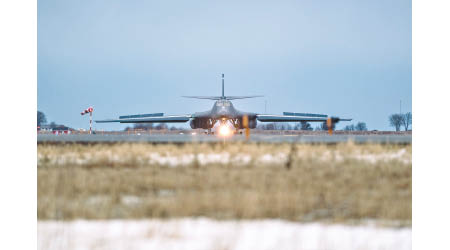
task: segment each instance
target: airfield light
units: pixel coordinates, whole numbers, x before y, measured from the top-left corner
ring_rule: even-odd
[[[219,128],[219,135],[223,137],[227,137],[231,135],[232,134],[230,128],[226,125],[221,125]]]

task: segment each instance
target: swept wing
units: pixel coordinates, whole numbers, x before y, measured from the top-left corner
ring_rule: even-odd
[[[353,119],[348,119],[336,117],[328,117],[327,115],[318,114],[304,113],[298,113],[284,112],[284,114],[282,115],[260,114],[256,115],[257,120],[261,122],[325,122],[330,118],[331,118],[334,123],[341,121],[350,121]]]
[[[115,119],[97,120],[94,122],[99,123],[109,123],[113,122],[126,123],[180,123],[189,121],[192,116],[193,115],[174,115],[166,116],[165,117],[163,113],[157,113],[153,114],[146,114],[134,115],[120,116],[119,119]]]

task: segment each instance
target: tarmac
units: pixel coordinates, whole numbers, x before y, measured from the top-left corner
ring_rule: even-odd
[[[214,135],[196,134],[182,134],[91,134],[64,134],[60,135],[48,134],[37,134],[37,143],[105,143],[128,142],[163,143],[173,143],[177,144],[192,143],[215,143],[247,141],[245,135],[235,135],[225,138]],[[322,144],[329,144],[344,143],[350,141],[357,143],[401,144],[408,144],[412,143],[412,134],[401,135],[397,134],[382,134],[356,135],[348,134],[344,135],[340,134],[334,135],[321,134],[317,135],[306,135],[260,134],[254,134],[249,137],[248,142],[257,143],[299,143]]]

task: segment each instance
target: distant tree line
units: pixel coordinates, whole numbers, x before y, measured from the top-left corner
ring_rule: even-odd
[[[400,130],[403,125],[404,130],[408,132],[409,128],[412,124],[412,116],[411,112],[408,112],[404,114],[393,114],[389,116],[389,120],[390,126],[395,127],[396,131],[400,131]]]
[[[73,129],[64,125],[58,124],[54,123],[56,122],[49,122],[51,123],[47,124],[47,119],[45,114],[41,111],[37,111],[37,126],[41,128],[45,125],[46,129],[50,129],[52,130],[57,129],[61,130],[62,129]]]
[[[37,111],[37,126],[41,126],[47,123],[47,121],[46,117],[44,113],[40,111]]]
[[[152,123],[137,123],[132,125],[134,126],[132,127],[126,127],[124,130],[126,131],[135,129],[146,130],[184,130],[183,128],[179,128],[174,126],[169,127],[167,124],[163,123],[156,124]],[[59,125],[54,122],[47,124],[47,119],[43,111],[37,111],[37,127],[41,127],[45,125],[47,129],[56,129],[60,128],[67,127],[63,125]]]
[[[310,131],[314,130],[319,131],[325,131],[329,129],[326,122],[322,123],[314,129],[309,122],[300,122],[293,125],[289,123],[281,123],[275,122],[273,123],[269,123],[259,124],[257,128],[261,130],[297,130]],[[412,124],[412,116],[411,112],[403,114],[392,114],[389,118],[390,125],[396,128],[396,131],[400,131],[400,128],[403,126],[406,132]],[[131,127],[127,127],[124,129],[125,131],[138,129],[141,130],[184,130],[183,128],[179,128],[174,126],[169,127],[167,124],[163,123],[156,124],[152,123],[136,123]],[[343,131],[368,131],[366,123],[362,122],[359,122],[355,125],[351,124],[344,127]],[[37,126],[47,125],[47,120],[45,114],[41,111],[37,111]],[[47,126],[51,129],[56,128],[63,126],[64,125],[59,125],[54,122],[52,122]],[[335,128],[333,123],[333,125],[333,131]]]
[[[307,131],[309,130],[313,130],[313,129],[310,123],[306,122],[304,122],[296,123],[294,126],[289,123],[282,123],[275,122],[273,123],[269,123],[259,124],[257,127],[257,129],[264,130],[303,130]]]
[[[319,131],[327,131],[328,127],[326,122],[324,122],[314,128],[313,128],[309,122],[302,122],[296,123],[293,127],[291,124],[287,123],[279,123],[276,122],[272,123],[267,123],[258,125],[257,129],[266,130],[297,130],[310,131],[314,130]],[[366,123],[362,122],[360,122],[355,125],[348,125],[342,130],[347,131],[368,131]],[[335,125],[334,123],[332,129],[335,130]]]
[[[355,125],[353,124],[345,126],[343,130],[346,131],[367,131],[368,129],[366,123],[362,122],[359,122]]]
[[[318,127],[317,125],[315,129],[317,131],[327,131],[328,129],[328,127],[327,122],[325,122],[321,123]],[[332,124],[332,125],[331,129],[334,130],[335,130],[335,124]]]
[[[132,127],[127,127],[123,130],[125,131],[134,130],[146,130],[144,131],[153,130],[184,130],[183,128],[179,128],[174,126],[169,127],[167,124],[163,123],[156,124],[152,123],[136,123],[132,125],[134,126]]]
[[[328,127],[326,122],[324,122],[314,128],[313,128],[309,122],[302,122],[296,123],[293,127],[291,124],[287,123],[280,123],[274,122],[276,123],[270,123],[262,124],[258,125],[258,129],[265,130],[292,130],[313,131],[313,130],[320,131],[327,131]],[[367,130],[366,124],[361,122],[355,125],[347,126],[347,130],[359,130],[363,131]],[[332,129],[335,130],[335,125],[334,123]],[[348,128],[352,128],[353,129],[348,129]]]

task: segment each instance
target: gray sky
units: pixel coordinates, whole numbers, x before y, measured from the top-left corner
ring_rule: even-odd
[[[38,4],[38,109],[47,114],[47,119],[76,128],[89,128],[88,118],[79,113],[89,106],[94,106],[94,119],[113,118],[127,114],[162,112],[166,114],[185,114],[211,109],[213,101],[185,99],[180,95],[221,95],[221,73],[225,73],[225,95],[265,95],[263,98],[233,101],[235,107],[241,110],[263,113],[266,100],[268,113],[280,114],[284,111],[323,113],[353,118],[354,122],[365,121],[369,129],[392,130],[388,123],[388,115],[399,111],[399,101],[402,100],[402,111],[411,111],[411,1],[244,1],[102,1],[58,1],[40,0]],[[97,129],[120,129],[128,126],[123,124],[94,124]],[[350,123],[341,122],[338,128]]]

